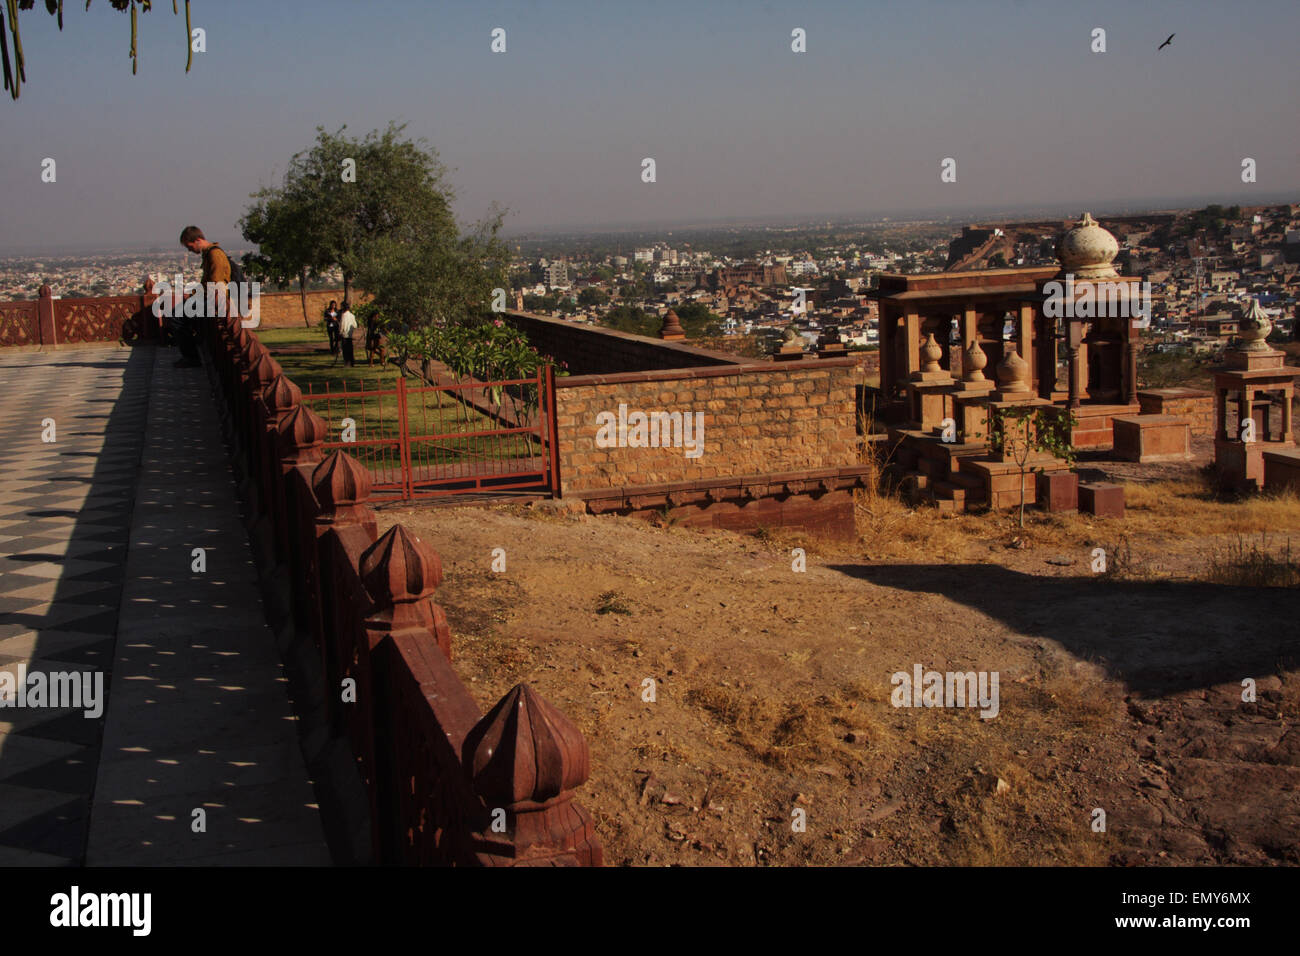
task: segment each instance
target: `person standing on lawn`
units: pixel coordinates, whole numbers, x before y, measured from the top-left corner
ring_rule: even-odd
[[[355,367],[353,340],[353,334],[358,326],[356,318],[350,309],[349,304],[345,301],[342,306],[343,310],[339,323],[338,337],[345,366]]]
[[[340,316],[336,300],[331,300],[324,314],[325,324],[329,342],[329,348],[332,355],[338,355],[338,342],[339,320]]]

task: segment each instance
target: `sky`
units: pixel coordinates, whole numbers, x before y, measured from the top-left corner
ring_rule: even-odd
[[[67,247],[176,246],[181,227],[199,223],[210,237],[238,247],[237,222],[255,189],[278,183],[292,154],[312,145],[317,125],[360,135],[396,120],[434,147],[452,171],[457,213],[467,224],[504,205],[508,233],[698,225],[735,219],[779,221],[877,215],[945,216],[1000,207],[1151,208],[1169,201],[1300,201],[1299,4],[1292,0],[1093,2],[970,0],[739,2],[688,0],[511,3],[359,0],[192,0],[193,24],[206,30],[206,47],[185,74],[185,21],[163,0],[140,19],[138,76],[129,69],[129,17],[96,0],[89,11],[70,1],[62,34],[42,7],[20,14],[28,78],[19,100],[0,99],[0,254],[44,253]],[[1240,181],[1244,157],[1256,160],[1257,183]],[[941,182],[941,162],[956,159],[956,182]],[[1106,53],[1092,53],[1092,30],[1106,30]],[[505,29],[506,53],[490,50],[494,28]],[[806,53],[791,51],[795,28],[806,30]],[[642,182],[642,160],[654,158],[656,182]],[[40,179],[45,158],[55,159],[56,182]]]

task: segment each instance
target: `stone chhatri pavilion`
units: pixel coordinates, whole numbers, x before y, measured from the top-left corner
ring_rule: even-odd
[[[1300,375],[1300,368],[1285,366],[1285,354],[1269,347],[1265,340],[1271,329],[1271,323],[1255,299],[1242,315],[1236,347],[1226,351],[1224,365],[1215,370],[1215,460],[1220,482],[1226,488],[1239,491],[1257,491],[1269,484],[1300,485],[1300,459],[1293,436],[1292,407],[1295,377]]]
[[[1068,406],[1079,420],[1072,437],[1076,448],[1109,448],[1115,417],[1138,415],[1137,360],[1141,324],[1133,319],[1144,311],[1139,278],[1119,276],[1112,263],[1119,251],[1116,239],[1087,213],[1057,242],[1059,266],[916,275],[885,274],[873,294],[880,305],[882,417],[891,424],[890,437],[899,443],[899,466],[942,507],[979,503],[1002,507],[1020,503],[1019,468],[990,452],[987,440],[988,412],[1010,405]],[[1046,474],[1069,471],[1064,462],[1048,458],[1033,465]],[[943,436],[943,420],[952,419],[956,433]],[[1065,388],[1059,388],[1062,351],[1065,356]],[[1036,494],[1032,478],[1026,494]],[[1008,477],[1015,471],[1014,490]]]

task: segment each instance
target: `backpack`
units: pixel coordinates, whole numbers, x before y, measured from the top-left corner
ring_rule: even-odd
[[[246,281],[243,269],[237,258],[230,255],[216,243],[213,243],[213,247],[220,249],[227,257],[230,268],[230,282],[235,283],[243,283]]]

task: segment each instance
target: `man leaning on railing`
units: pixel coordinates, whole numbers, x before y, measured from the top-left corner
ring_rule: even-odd
[[[224,300],[227,293],[227,285],[231,278],[231,267],[227,255],[217,244],[207,240],[199,227],[191,225],[182,230],[179,242],[189,251],[202,256],[202,286],[205,303],[213,297],[206,294],[213,282],[217,284],[217,298]],[[202,366],[198,350],[199,330],[198,323],[201,319],[185,317],[180,310],[174,310],[172,319],[178,346],[183,357],[174,363],[174,367],[187,368]],[[214,316],[205,316],[208,320]]]

